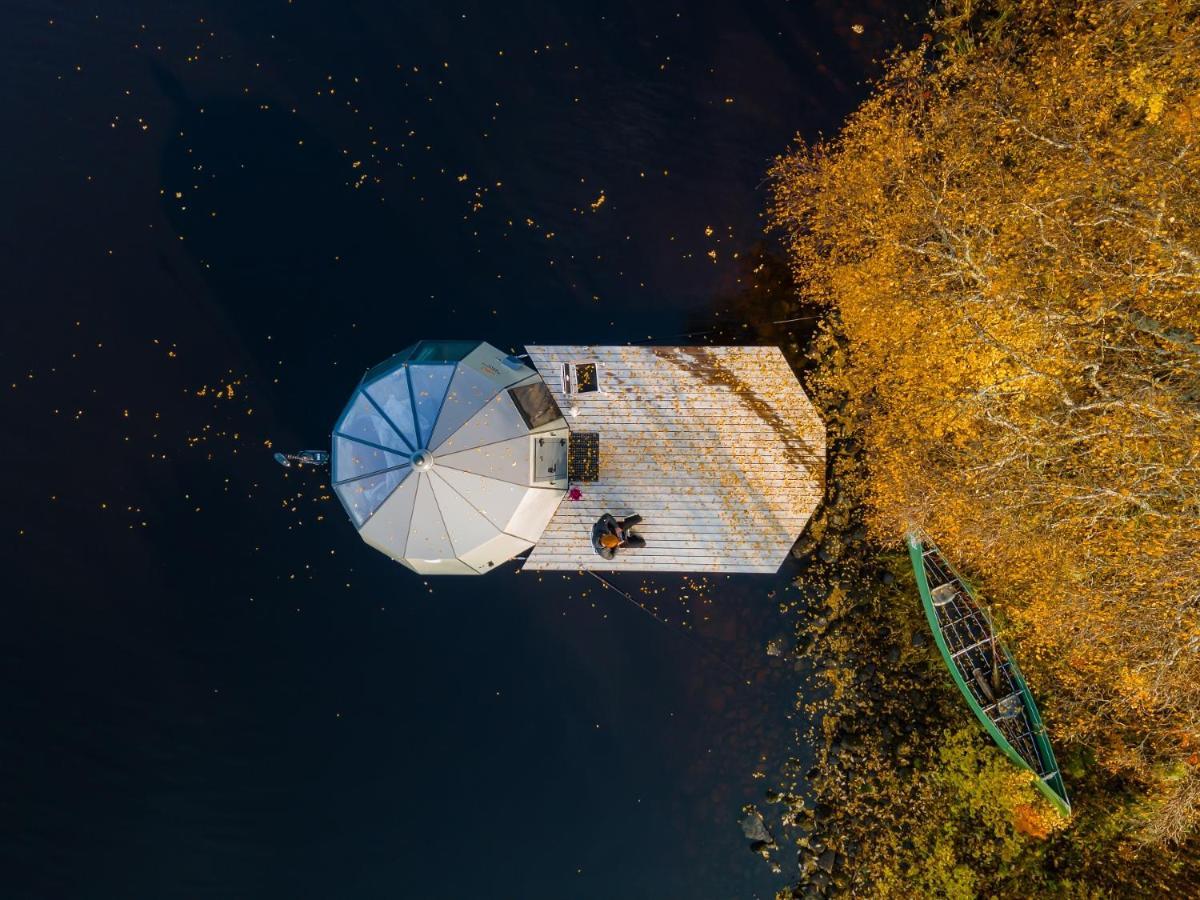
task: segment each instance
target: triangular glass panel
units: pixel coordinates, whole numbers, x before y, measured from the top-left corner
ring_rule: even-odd
[[[456,452],[529,434],[529,430],[508,391],[503,391],[488,402],[462,425],[440,442],[434,451],[437,455]]]
[[[449,364],[410,364],[408,367],[420,440],[424,442],[421,446],[427,447],[456,366]]]
[[[334,483],[366,476],[387,469],[409,464],[409,457],[400,455],[361,443],[340,435],[335,435],[333,442],[332,466]]]
[[[414,449],[392,426],[387,419],[363,393],[359,392],[334,430],[339,433],[371,443],[377,444],[407,455]]]
[[[422,447],[414,422],[411,395],[408,382],[407,367],[401,367],[366,385],[365,391],[380,408],[394,427],[414,449]]]
[[[438,362],[456,362],[462,359],[479,346],[480,341],[470,341],[452,340],[450,341],[422,341],[413,349],[408,358],[409,363]]]
[[[435,430],[429,443],[430,449],[436,451],[436,447],[479,411],[501,390],[494,377],[461,363],[451,380]]]
[[[412,471],[410,465],[382,472],[336,485],[335,490],[357,527],[361,527]]]
[[[414,509],[416,492],[421,477],[414,472],[392,491],[361,528],[359,534],[367,544],[396,559],[402,560],[406,549]],[[351,481],[347,487],[356,483]]]
[[[409,358],[418,345],[413,344],[395,354],[368,370],[364,376],[363,382],[368,383],[372,382],[401,365]]]

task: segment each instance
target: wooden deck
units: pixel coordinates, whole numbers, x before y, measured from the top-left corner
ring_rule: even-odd
[[[561,407],[571,430],[600,432],[599,481],[578,484],[582,499],[563,501],[524,565],[529,570],[776,572],[824,494],[825,428],[778,347],[645,347],[529,346],[526,351]],[[647,540],[646,548],[621,550],[611,562],[596,555],[591,543],[592,524],[606,511],[618,517],[638,512],[645,520],[636,530]],[[600,393],[565,395],[563,363],[598,363]]]

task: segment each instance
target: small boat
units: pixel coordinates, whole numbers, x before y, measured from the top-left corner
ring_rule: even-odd
[[[996,635],[992,619],[969,586],[947,562],[935,544],[912,531],[906,537],[920,595],[936,643],[955,682],[981,724],[1012,761],[1037,775],[1037,786],[1063,815],[1070,816],[1071,807],[1046,731],[1030,691],[1013,657]]]

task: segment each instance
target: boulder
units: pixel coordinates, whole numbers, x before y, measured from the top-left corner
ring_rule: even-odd
[[[832,874],[834,870],[837,854],[833,849],[829,848],[823,851],[819,856],[817,860],[817,864],[826,874]]]
[[[764,818],[758,810],[752,807],[747,810],[745,817],[739,823],[747,840],[756,843],[773,843],[773,839],[765,824]]]

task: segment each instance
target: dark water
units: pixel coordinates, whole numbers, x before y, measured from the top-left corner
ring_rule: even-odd
[[[746,254],[760,238],[763,170],[795,133],[829,132],[864,93],[873,58],[909,33],[897,15],[867,3],[851,15],[836,2],[719,4],[405,4],[374,2],[15,2],[0,10],[3,241],[4,567],[0,749],[1,894],[7,897],[743,897],[768,895],[783,882],[747,851],[735,820],[789,751],[794,672],[762,647],[787,626],[777,610],[789,577],[622,581],[670,622],[664,626],[589,579],[496,572],[482,579],[421,580],[365,547],[315,475],[283,473],[266,447],[319,446],[363,368],[420,337],[478,337],[510,349],[531,342],[663,340],[729,320],[728,300],[747,288]]]

